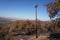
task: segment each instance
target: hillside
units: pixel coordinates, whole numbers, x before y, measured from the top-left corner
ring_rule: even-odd
[[[0,24],[0,40],[17,40],[21,39],[28,40],[36,40],[34,39],[39,40],[40,40],[40,39],[42,40],[44,39],[41,39],[42,38],[40,37],[45,38],[47,38],[48,35],[52,32],[56,32],[59,33],[60,31],[60,19],[49,21],[42,21],[38,20],[37,23],[37,29],[38,31],[37,32],[38,36],[37,34],[38,38],[36,39],[35,35],[36,37],[36,21],[34,20],[21,20],[11,21],[7,19],[3,18],[1,18],[0,21],[1,21]],[[41,36],[47,36],[45,37],[43,37]],[[55,31],[54,29],[55,27]],[[8,23],[7,24],[7,22],[8,22]]]

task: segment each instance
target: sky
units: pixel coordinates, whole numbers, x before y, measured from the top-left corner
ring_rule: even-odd
[[[36,11],[34,6],[35,6],[36,1],[39,3],[38,4],[38,10],[37,15],[38,13],[37,17],[38,16],[37,18],[40,20],[46,21],[44,20],[50,20],[50,18],[49,18],[46,6],[43,6],[46,4],[50,2],[53,2],[55,0],[39,0],[37,1],[38,0],[0,0],[0,17],[15,18],[21,19],[25,19],[34,20],[36,16],[35,15],[35,11]]]

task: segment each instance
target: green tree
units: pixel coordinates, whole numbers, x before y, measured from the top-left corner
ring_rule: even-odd
[[[49,13],[49,17],[52,18],[53,18],[57,15],[59,15],[60,17],[60,0],[55,0],[55,1],[47,4],[46,7],[47,5],[47,10]]]

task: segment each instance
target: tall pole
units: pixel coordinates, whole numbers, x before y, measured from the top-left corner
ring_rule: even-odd
[[[38,5],[37,2],[35,6],[36,12],[36,38],[38,38],[37,31],[37,9]]]

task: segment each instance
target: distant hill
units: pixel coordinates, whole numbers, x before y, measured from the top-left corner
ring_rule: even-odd
[[[10,25],[14,22],[13,19],[6,18],[4,17],[0,17],[0,27],[4,27],[2,28],[7,27],[9,26],[7,25]]]
[[[17,19],[15,19],[7,18],[3,17],[0,17],[0,21],[12,21]]]

